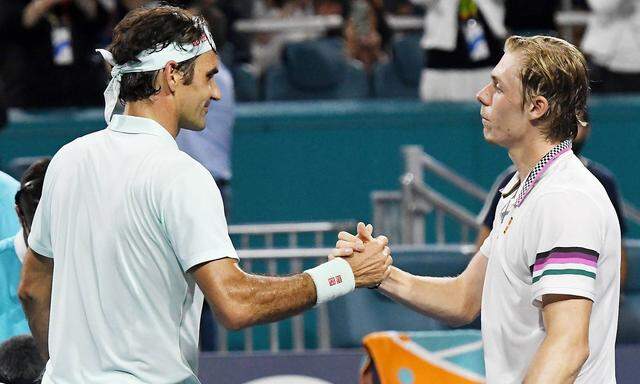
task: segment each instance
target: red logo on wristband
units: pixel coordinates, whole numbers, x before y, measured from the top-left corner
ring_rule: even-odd
[[[329,278],[328,281],[328,282],[330,286],[334,286],[334,285],[342,283],[342,279],[341,275],[337,275],[337,276]]]

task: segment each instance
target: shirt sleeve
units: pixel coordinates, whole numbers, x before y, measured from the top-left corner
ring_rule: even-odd
[[[220,192],[211,174],[203,167],[194,161],[190,161],[186,166],[182,166],[166,186],[161,204],[160,213],[164,229],[183,270],[186,271],[196,265],[206,262],[223,258],[238,258],[228,233],[223,204]]]
[[[604,218],[592,200],[582,192],[576,191],[551,192],[540,197],[533,207],[531,221],[533,226],[526,236],[525,244],[531,275],[532,302],[536,305],[540,305],[544,294],[562,294],[579,296],[595,301],[595,285],[598,262],[603,245],[604,231]]]

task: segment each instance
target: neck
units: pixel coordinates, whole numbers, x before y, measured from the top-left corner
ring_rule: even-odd
[[[526,145],[516,146],[509,149],[509,155],[518,171],[519,178],[522,182],[526,178],[537,162],[555,146],[560,142],[552,142],[542,139],[527,143]]]
[[[124,114],[126,115],[147,118],[157,122],[175,138],[177,137],[179,131],[177,113],[175,113],[175,108],[169,105],[163,105],[160,101],[142,100],[143,101],[127,102],[125,107]]]

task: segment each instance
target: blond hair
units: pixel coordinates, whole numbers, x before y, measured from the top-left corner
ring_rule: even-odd
[[[522,83],[523,95],[523,106],[537,96],[544,96],[548,101],[548,109],[540,120],[548,122],[544,133],[549,141],[562,141],[576,136],[578,123],[585,126],[586,105],[589,92],[589,84],[586,60],[581,52],[573,45],[561,39],[548,36],[535,36],[531,37],[511,36],[505,41],[505,52],[516,52],[521,54],[520,78]]]

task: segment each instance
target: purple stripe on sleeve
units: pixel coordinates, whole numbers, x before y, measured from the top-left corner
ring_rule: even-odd
[[[538,271],[545,268],[549,264],[569,264],[567,263],[581,264],[592,267],[596,268],[598,264],[594,261],[583,258],[573,258],[565,257],[559,258],[551,256],[544,260],[544,262],[540,263],[536,263],[533,270]]]
[[[573,259],[577,258],[587,260],[596,263],[599,257],[592,255],[580,252],[552,252],[545,257],[537,259],[535,265],[542,263],[544,263],[547,259],[552,258],[558,259],[559,258],[569,258]]]

